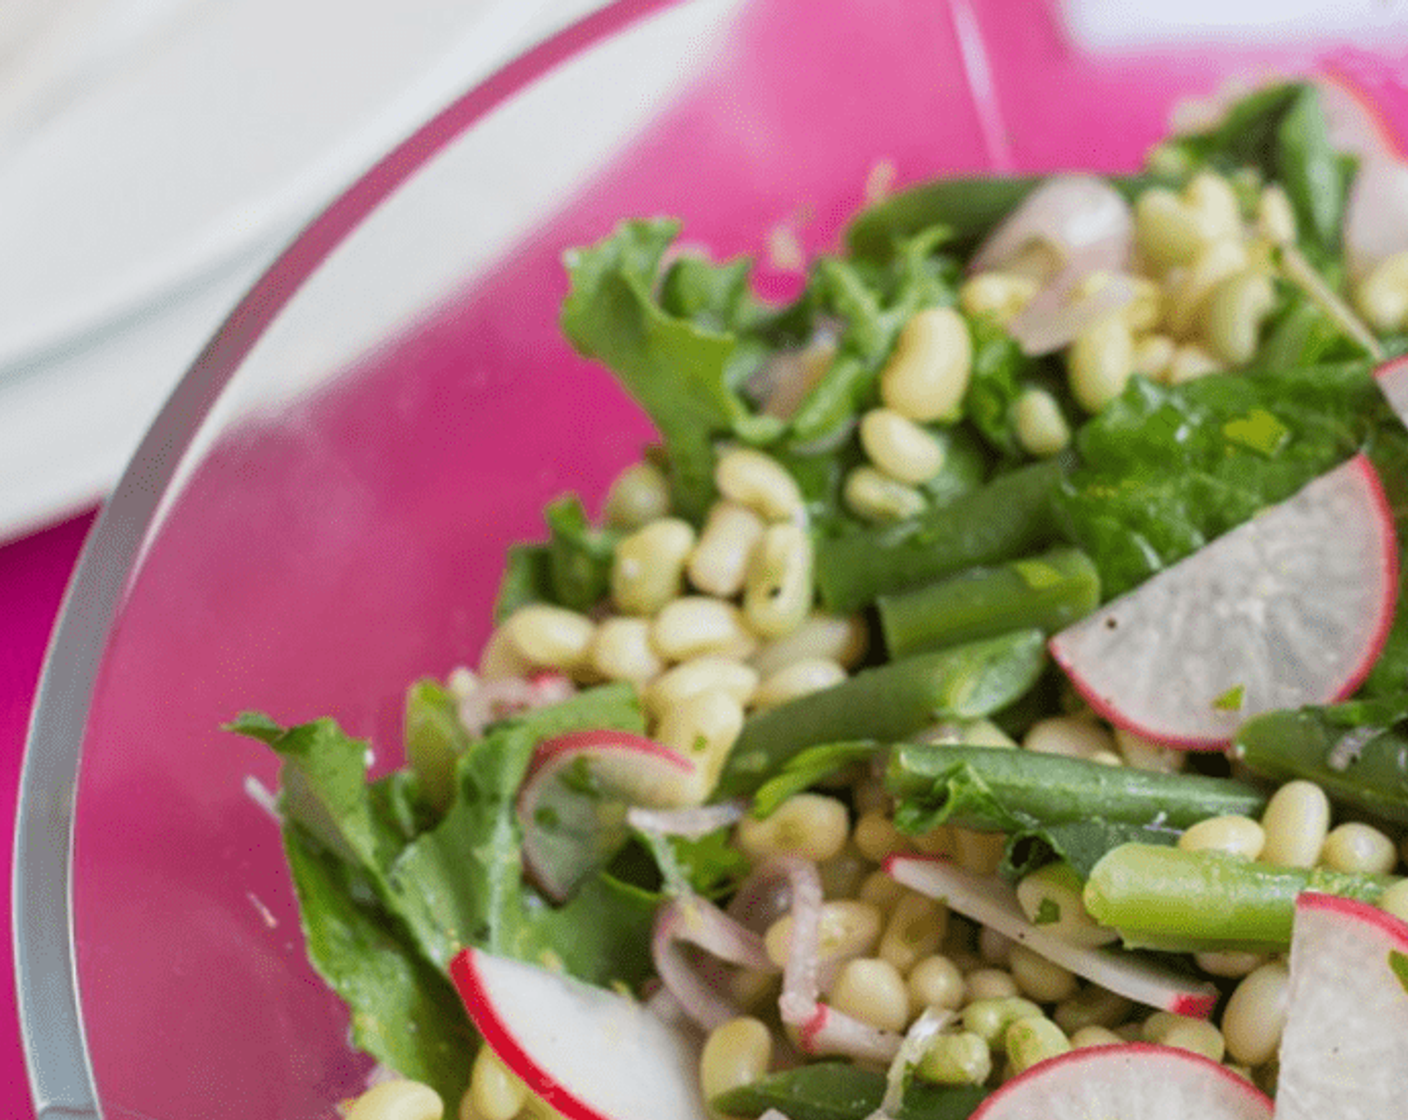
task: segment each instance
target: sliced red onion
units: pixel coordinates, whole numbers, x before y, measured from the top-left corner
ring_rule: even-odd
[[[1056,273],[1008,326],[1026,354],[1036,356],[1052,352],[1070,343],[1085,328],[1128,303],[1133,297],[1133,285],[1121,274],[1129,267],[1133,242],[1133,216],[1124,198],[1101,178],[1085,175],[1055,176],[1031,193],[980,247],[969,266],[970,274],[1010,266],[1035,245],[1053,251],[1058,261]],[[1097,272],[1111,273],[1111,280],[1089,295],[1072,300],[1082,282]]]
[[[792,892],[786,866],[779,861],[766,861],[758,866],[740,885],[727,905],[727,913],[745,926],[761,934],[791,909]]]
[[[639,831],[659,836],[674,836],[696,840],[737,822],[745,813],[745,804],[741,799],[713,805],[675,809],[649,809],[637,806],[627,810],[627,824]]]
[[[1064,270],[1007,325],[1009,331],[1027,356],[1038,356],[1054,352],[1068,345],[1088,327],[1128,305],[1134,297],[1134,286],[1124,274],[1112,274],[1107,282],[1092,293],[1072,301],[1070,297],[1084,276],[1075,274],[1075,269]]]
[[[1115,272],[1127,269],[1133,245],[1133,217],[1124,198],[1100,177],[1088,175],[1057,175],[1035,189],[991,235],[978,250],[968,267],[971,274],[1001,268],[1011,264],[1035,244],[1049,247],[1059,256],[1062,272],[1073,272],[1082,277],[1098,270]]]
[[[696,895],[667,902],[657,914],[652,941],[652,959],[661,981],[689,1018],[705,1030],[711,1030],[740,1015],[742,1011],[720,992],[718,983],[711,984],[686,954],[686,945],[693,945],[720,961],[759,971],[777,971],[765,952],[761,936],[743,927],[710,902]]]

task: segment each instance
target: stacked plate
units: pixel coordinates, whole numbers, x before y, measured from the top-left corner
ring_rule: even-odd
[[[306,221],[432,111],[537,41],[602,4],[600,0],[72,0],[7,0],[0,15],[0,520],[0,539],[12,537],[99,499],[119,473],[165,396],[236,301]]]

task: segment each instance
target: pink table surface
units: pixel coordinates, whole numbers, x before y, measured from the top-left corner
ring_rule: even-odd
[[[19,781],[27,725],[46,646],[70,575],[93,516],[90,512],[0,546],[0,819],[3,823],[0,842],[4,868],[3,965],[0,975],[0,1085],[0,1116],[18,1118],[34,1116],[19,1035],[11,943],[11,877],[9,873]]]

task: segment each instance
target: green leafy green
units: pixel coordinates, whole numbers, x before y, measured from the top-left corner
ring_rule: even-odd
[[[454,796],[454,773],[456,761],[469,748],[470,738],[459,718],[457,701],[442,684],[432,679],[423,679],[414,683],[407,693],[404,720],[404,739],[408,765],[417,778],[424,796],[436,810],[443,812]]]
[[[714,440],[731,433],[749,442],[759,442],[777,434],[779,423],[753,414],[728,378],[738,340],[732,332],[708,325],[714,310],[697,321],[672,314],[658,302],[655,293],[663,257],[679,232],[679,222],[667,219],[625,221],[608,237],[594,245],[569,251],[565,257],[571,286],[561,312],[561,328],[579,353],[605,363],[652,418],[667,446],[675,507],[687,516],[701,516],[713,494]],[[723,266],[729,279],[738,266]],[[701,286],[697,279],[688,288],[694,294]],[[689,305],[681,294],[675,305]],[[722,281],[713,291],[728,289]]]
[[[978,317],[968,321],[973,343],[973,357],[970,383],[964,402],[964,410],[971,423],[994,448],[1005,455],[1016,457],[1022,454],[1015,432],[1014,409],[1021,392],[1031,384],[1037,363],[1026,355],[1004,327],[985,317]]]
[[[728,894],[746,878],[751,868],[747,858],[732,842],[731,829],[724,825],[714,831],[698,838],[668,835],[647,831],[638,832],[637,837],[642,849],[647,852],[666,894],[677,895],[696,894],[712,898]]]
[[[831,364],[790,419],[791,440],[803,444],[827,440],[839,432],[876,399],[876,381],[905,323],[921,308],[953,304],[955,300],[959,266],[956,258],[936,251],[950,236],[946,226],[931,226],[895,243],[893,257],[883,264],[827,256],[817,261],[810,291],[819,312],[839,318],[844,323]]]
[[[550,533],[547,568],[554,602],[570,609],[587,612],[607,595],[616,534],[591,526],[578,495],[568,494],[550,503],[543,512]]]
[[[871,759],[880,748],[878,744],[870,739],[851,742],[829,743],[805,749],[785,760],[780,769],[757,790],[753,798],[751,812],[758,818],[767,818],[788,798],[811,787],[851,765]]]
[[[467,1085],[476,1039],[460,999],[446,977],[426,961],[400,929],[393,915],[370,900],[373,890],[356,869],[294,823],[283,830],[284,847],[298,901],[305,944],[313,968],[349,1007],[353,1043],[402,1075],[430,1085],[448,1102],[460,1099]]]
[[[1008,835],[999,871],[1006,879],[1017,880],[1045,865],[1059,861],[1068,865],[1083,879],[1106,853],[1123,844],[1133,842],[1157,845],[1171,845],[1177,842],[1181,830],[1152,824],[1141,824],[1093,817],[1086,820],[1028,824],[1014,829]]]
[[[514,802],[536,745],[549,737],[577,729],[610,728],[643,734],[643,720],[633,688],[625,683],[589,689],[555,705],[525,712],[495,725],[463,755],[456,769],[457,799],[435,830],[419,838],[403,857],[404,881],[415,885],[418,897],[410,903],[418,925],[436,945],[431,957],[443,962],[465,945],[474,944],[493,952],[532,960],[543,947],[539,924],[546,921],[547,907],[526,905],[522,881],[521,832]],[[586,941],[609,934],[584,928],[576,935]],[[582,976],[601,983],[615,976]]]
[[[349,1004],[358,1043],[408,1076],[462,1093],[471,1049],[466,1019],[444,973],[452,956],[469,945],[536,963],[552,963],[589,982],[637,984],[651,971],[647,948],[656,897],[603,874],[589,880],[568,904],[554,909],[524,883],[516,793],[538,742],[568,730],[602,727],[642,732],[643,718],[632,686],[621,684],[586,690],[554,706],[525,712],[494,725],[482,739],[454,744],[452,801],[441,815],[430,806],[412,771],[397,771],[373,783],[367,783],[367,745],[326,719],[286,728],[261,713],[243,713],[226,728],[264,741],[282,757],[280,805],[285,819],[284,835],[309,953],[315,967]],[[425,687],[413,691],[424,728],[444,714],[441,695]]]
[[[1063,480],[1057,505],[1068,536],[1097,559],[1104,595],[1114,598],[1272,504],[1283,500],[1367,444],[1383,412],[1367,362],[1278,371],[1255,371],[1204,378],[1170,388],[1135,377],[1122,395],[1080,429],[1077,440],[1082,465]]]
[[[540,602],[552,602],[554,597],[552,586],[551,560],[548,546],[541,544],[515,544],[508,548],[503,571],[493,607],[493,619],[496,625],[501,623],[522,606]]]

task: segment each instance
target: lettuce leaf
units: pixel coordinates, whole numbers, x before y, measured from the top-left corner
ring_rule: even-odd
[[[1056,504],[1066,537],[1094,557],[1107,598],[1121,594],[1272,504],[1290,497],[1305,484],[1368,445],[1379,425],[1391,422],[1366,362],[1348,362],[1280,371],[1265,370],[1203,378],[1177,386],[1159,386],[1136,376],[1123,394],[1081,428],[1076,439],[1082,465],[1063,480]]]
[[[261,713],[243,713],[226,728],[267,743],[282,759],[280,800],[285,847],[294,881],[309,956],[314,968],[349,1005],[356,1043],[403,1074],[431,1083],[456,1101],[467,1079],[473,1034],[445,972],[451,957],[469,944],[528,961],[558,965],[587,982],[636,984],[649,973],[648,944],[656,897],[601,874],[565,906],[554,909],[524,883],[515,796],[537,743],[567,730],[607,726],[642,733],[643,718],[632,686],[610,685],[582,692],[564,702],[506,719],[463,748],[455,761],[453,799],[443,815],[421,794],[416,776],[407,770],[367,783],[367,746],[327,718],[287,728]]]
[[[605,363],[648,414],[668,447],[674,503],[686,517],[701,518],[713,494],[714,441],[729,433],[752,444],[776,436],[782,425],[773,418],[754,415],[729,378],[739,338],[719,325],[715,307],[691,319],[671,312],[657,300],[656,291],[665,253],[679,232],[679,222],[667,219],[625,221],[610,236],[594,245],[570,250],[565,257],[571,286],[559,319],[564,334],[582,355]],[[723,265],[724,275],[714,286],[701,283],[695,267],[688,294],[728,292],[740,266]],[[687,310],[694,305],[682,294],[674,305]]]
[[[405,1076],[430,1085],[447,1101],[459,1101],[467,1086],[476,1037],[460,999],[446,977],[426,961],[388,912],[371,901],[373,890],[352,864],[342,859],[295,823],[283,829],[284,846],[298,902],[305,944],[312,967],[350,1008],[352,1043]]]

